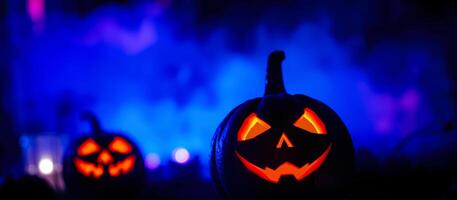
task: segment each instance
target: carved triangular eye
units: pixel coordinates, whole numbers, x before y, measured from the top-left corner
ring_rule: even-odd
[[[320,134],[327,134],[327,131],[325,125],[315,112],[308,108],[305,108],[304,113],[293,125],[297,127],[307,131],[311,133]]]
[[[85,156],[90,155],[96,153],[100,151],[100,146],[91,138],[89,138],[81,144],[77,150],[77,154],[80,156]]]
[[[128,141],[121,137],[116,136],[113,140],[109,146],[109,148],[111,152],[115,152],[123,154],[127,154],[131,152],[132,151],[132,147]]]
[[[257,116],[254,112],[245,119],[240,129],[239,129],[237,137],[238,141],[244,141],[255,138],[256,137],[271,128],[268,124],[259,118]]]

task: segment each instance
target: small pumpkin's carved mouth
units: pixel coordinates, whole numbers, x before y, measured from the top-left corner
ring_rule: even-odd
[[[109,173],[109,175],[113,177],[117,177],[121,175],[122,174],[126,174],[133,170],[133,168],[135,164],[136,158],[134,155],[130,155],[125,159],[116,163],[105,164],[97,163],[93,163],[85,161],[79,158],[75,158],[74,161],[77,170],[82,174],[87,177],[93,176],[96,179],[101,178],[101,177],[104,173]],[[108,171],[106,172],[104,166],[107,166]]]
[[[330,144],[322,154],[315,160],[311,164],[307,163],[301,167],[297,167],[297,166],[289,162],[285,162],[275,169],[273,169],[266,167],[263,169],[259,167],[247,160],[237,152],[235,152],[237,156],[246,168],[253,173],[266,180],[273,183],[278,183],[282,175],[293,175],[298,182],[309,175],[319,168],[325,160],[333,144]]]

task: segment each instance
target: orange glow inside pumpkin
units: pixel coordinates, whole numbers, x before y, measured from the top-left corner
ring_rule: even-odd
[[[259,118],[257,116],[254,112],[245,119],[238,133],[238,141],[244,141],[255,138],[256,137],[271,128],[268,124]]]
[[[99,145],[91,138],[81,144],[77,150],[77,154],[80,156],[85,156],[93,154],[101,150],[100,149]]]
[[[305,108],[304,113],[293,125],[297,127],[312,133],[319,134],[325,134],[328,132],[327,131],[324,124],[314,111],[308,108]]]
[[[99,178],[103,175],[104,171],[103,166],[88,162],[82,160],[78,158],[76,158],[75,161],[75,165],[77,170],[83,175],[88,177],[92,175],[95,178]]]
[[[247,160],[236,151],[236,155],[247,169],[258,176],[272,183],[278,183],[282,175],[293,175],[297,181],[299,181],[306,177],[320,167],[325,160],[331,148],[330,144],[325,151],[325,152],[321,154],[318,158],[311,163],[308,163],[300,167],[288,162],[285,162],[281,165],[275,169],[272,169],[268,167],[263,168],[263,169],[259,167]]]
[[[294,147],[294,146],[287,136],[285,135],[287,134],[283,133],[277,145],[276,144],[276,148],[281,149],[285,142],[285,144],[286,144],[288,148],[290,148]]]
[[[330,144],[322,154],[317,159],[312,162],[299,167],[289,162],[285,162],[275,169],[272,169],[268,167],[262,168],[259,167],[247,160],[237,152],[235,152],[236,155],[247,169],[258,176],[272,183],[278,183],[282,175],[293,175],[298,182],[319,168],[325,160],[333,144]],[[238,132],[238,141],[245,141],[256,137],[272,127],[262,120],[254,113],[252,113],[245,119]],[[315,134],[325,135],[327,132],[325,125],[313,110],[305,107],[303,115],[294,123],[294,126]],[[281,148],[285,145],[289,148],[295,147],[294,145],[284,132],[283,132],[276,146],[277,150]]]
[[[135,155],[130,155],[126,158],[122,160],[116,162],[113,157],[111,152],[115,152],[126,155],[132,152],[132,147],[130,143],[126,140],[121,137],[116,136],[113,140],[108,146],[108,149],[103,149],[91,138],[88,139],[79,146],[77,150],[77,156],[86,156],[100,152],[97,158],[97,163],[88,162],[78,157],[74,159],[74,164],[78,172],[87,177],[91,176],[97,179],[101,177],[105,172],[105,166],[107,166],[107,170],[109,175],[113,177],[117,177],[122,174],[126,174],[133,170],[135,165],[136,159]]]
[[[99,155],[97,159],[98,163],[101,163],[105,165],[112,163],[114,159],[113,158],[111,154],[110,154],[108,150],[103,150]]]
[[[125,174],[131,171],[132,170],[136,160],[135,156],[132,155],[122,161],[119,162],[115,165],[110,165],[108,171],[109,169],[109,174],[114,177],[120,176],[121,172],[124,174]]]
[[[132,150],[132,146],[124,139],[120,137],[115,137],[112,142],[109,146],[109,149],[113,152],[117,152],[123,154],[127,154],[131,152]]]

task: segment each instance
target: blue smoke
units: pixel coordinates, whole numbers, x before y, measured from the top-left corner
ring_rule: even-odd
[[[291,94],[305,94],[325,102],[339,114],[350,130],[356,147],[368,148],[380,155],[387,154],[400,139],[446,113],[452,103],[446,95],[435,97],[434,94],[446,94],[448,88],[443,60],[436,47],[426,42],[413,39],[409,41],[383,41],[358,57],[364,42],[360,35],[343,41],[337,40],[333,34],[329,17],[322,13],[314,20],[300,21],[296,27],[288,31],[276,30],[269,23],[259,22],[253,29],[247,51],[234,50],[231,30],[222,24],[199,37],[199,30],[179,28],[184,22],[176,20],[183,18],[162,14],[167,7],[154,4],[147,4],[129,8],[111,6],[96,10],[89,16],[81,18],[62,13],[50,13],[47,17],[44,31],[27,35],[12,36],[18,52],[13,59],[14,87],[16,116],[21,132],[53,131],[76,137],[86,130],[78,120],[79,113],[86,110],[92,110],[98,115],[105,129],[124,132],[139,144],[144,154],[157,153],[165,160],[170,159],[173,148],[182,147],[188,148],[192,156],[207,160],[212,136],[219,123],[232,108],[249,99],[263,95],[266,58],[271,50],[282,49],[287,53],[283,68],[286,88]],[[22,29],[17,27],[13,32],[20,33]],[[432,78],[423,80],[428,73]],[[193,10],[189,8],[188,15],[192,15]]]

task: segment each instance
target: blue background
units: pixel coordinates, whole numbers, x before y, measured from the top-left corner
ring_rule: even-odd
[[[291,94],[304,94],[325,102],[339,114],[349,129],[356,149],[366,149],[381,159],[391,154],[403,139],[416,132],[434,130],[441,133],[441,126],[453,119],[455,108],[455,84],[448,43],[452,31],[447,29],[449,22],[440,18],[444,12],[435,19],[436,12],[422,10],[421,4],[413,4],[405,2],[359,1],[348,3],[329,1],[286,1],[283,5],[273,1],[221,2],[199,1],[86,1],[82,3],[53,0],[44,2],[44,9],[40,10],[40,3],[31,6],[29,1],[8,1],[4,5],[3,32],[4,44],[2,50],[5,87],[3,109],[11,119],[12,128],[18,135],[50,132],[73,139],[88,131],[88,126],[79,119],[79,113],[89,110],[96,114],[107,131],[123,131],[139,145],[144,154],[158,153],[163,161],[170,160],[173,149],[183,147],[188,149],[192,158],[199,157],[206,168],[211,138],[219,123],[232,108],[249,99],[263,95],[267,54],[273,50],[282,49],[287,53],[283,68],[286,88]],[[409,151],[411,155],[417,155],[428,146],[414,145]],[[432,144],[440,146],[444,139],[436,139]],[[87,6],[82,8],[71,7],[78,4]]]

